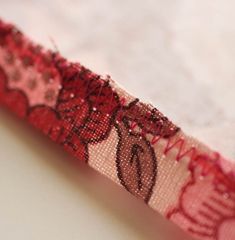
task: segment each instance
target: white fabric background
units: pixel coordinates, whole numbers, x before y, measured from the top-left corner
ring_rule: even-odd
[[[235,159],[235,69],[234,65],[235,61],[235,3],[231,0],[149,0],[142,1],[131,0],[50,0],[0,0],[0,17],[15,23],[34,40],[53,49],[53,39],[61,53],[72,60],[81,62],[98,73],[109,74],[119,83],[135,95],[152,103],[190,134],[197,137],[229,157]],[[19,123],[7,113],[0,111],[0,120],[0,234],[0,239],[53,239],[115,239],[121,240],[142,239],[175,239],[177,234],[182,238],[181,233],[167,225],[151,211],[123,193],[89,170],[76,170],[68,164],[68,156],[58,151],[57,147],[41,138],[23,124]],[[100,194],[95,184],[105,189]],[[150,224],[145,224],[147,218]],[[124,206],[125,201],[130,205]]]

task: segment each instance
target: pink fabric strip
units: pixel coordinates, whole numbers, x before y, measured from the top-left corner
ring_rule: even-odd
[[[198,141],[188,136],[151,105],[142,102],[122,89],[109,77],[105,78],[92,72],[78,63],[71,63],[55,52],[49,51],[33,43],[12,25],[0,21],[0,103],[34,126],[60,145],[79,160],[84,162],[122,187],[198,239],[217,240],[230,240],[235,239],[235,185],[234,164]]]

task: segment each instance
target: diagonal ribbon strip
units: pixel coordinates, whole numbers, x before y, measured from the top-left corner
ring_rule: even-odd
[[[103,78],[78,63],[71,63],[57,53],[45,49],[39,45],[34,44],[13,25],[5,23],[0,20],[0,104],[8,108],[21,118],[23,118],[65,149],[80,161],[84,161],[90,166],[109,178],[154,209],[159,212],[198,239],[215,240],[230,240],[235,239],[235,165],[193,138],[188,136],[151,105],[143,103],[123,90],[109,77]]]

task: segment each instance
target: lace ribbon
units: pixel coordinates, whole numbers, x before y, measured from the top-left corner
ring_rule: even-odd
[[[33,43],[14,26],[0,21],[0,104],[6,107],[38,129],[74,156],[79,161],[83,161],[96,170],[107,177],[156,210],[198,239],[217,240],[235,240],[235,166],[218,153],[213,151],[203,144],[188,136],[151,105],[142,102],[121,89],[110,77],[103,77],[94,73],[80,64],[69,62],[58,53],[47,50],[40,46]]]

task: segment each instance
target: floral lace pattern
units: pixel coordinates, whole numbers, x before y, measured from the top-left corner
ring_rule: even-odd
[[[60,145],[79,160],[84,162],[109,177],[132,194],[145,202],[192,234],[200,239],[234,239],[235,213],[235,187],[234,166],[224,169],[223,164],[226,160],[199,142],[188,137],[176,126],[155,108],[133,97],[117,86],[109,77],[103,78],[79,64],[69,62],[57,53],[45,50],[40,46],[31,42],[17,29],[12,25],[0,21],[0,103],[34,126]]]

